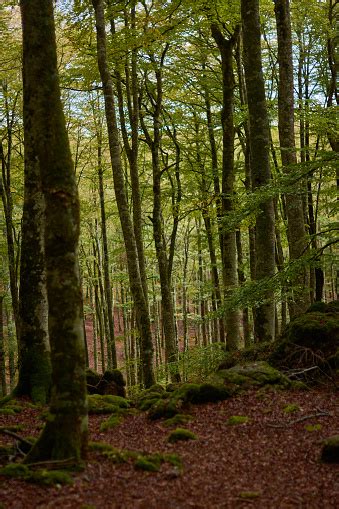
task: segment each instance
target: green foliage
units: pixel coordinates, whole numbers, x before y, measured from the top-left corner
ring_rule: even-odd
[[[180,441],[197,440],[197,435],[189,430],[184,428],[177,428],[171,432],[168,436],[167,440],[169,441],[167,442],[174,443]]]
[[[248,423],[249,419],[249,417],[245,416],[234,415],[234,416],[229,417],[228,421],[227,419],[227,424],[231,426],[244,424]]]

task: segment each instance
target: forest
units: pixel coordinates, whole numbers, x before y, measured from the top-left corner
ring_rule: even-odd
[[[0,254],[0,508],[63,507],[145,508],[338,507],[339,422],[338,185],[338,61],[339,5],[338,0],[139,0],[0,0]]]

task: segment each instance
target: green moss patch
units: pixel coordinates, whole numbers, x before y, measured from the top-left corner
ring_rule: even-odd
[[[11,463],[0,469],[0,474],[10,477],[21,479],[25,481],[44,485],[65,484],[72,484],[73,480],[69,473],[65,472],[66,471],[54,470],[50,471],[45,469],[32,470],[26,465],[21,464],[17,463]]]
[[[169,441],[167,442],[174,443],[180,441],[197,440],[197,435],[189,430],[184,428],[177,428],[171,432],[168,436],[167,440]]]
[[[122,421],[122,416],[118,415],[113,415],[101,423],[100,427],[100,431],[103,432],[113,428],[119,425]]]
[[[233,415],[235,416],[230,416],[228,420],[227,421],[227,425],[229,425],[231,426],[245,424],[249,422],[249,417],[247,416]]]
[[[177,414],[171,418],[164,421],[163,424],[163,425],[167,427],[176,426],[180,425],[185,424],[193,419],[194,418],[190,415],[186,414],[179,414],[181,413]]]
[[[321,455],[321,461],[325,462],[326,463],[339,463],[339,435],[335,435],[335,436],[330,437],[323,441]]]
[[[89,442],[89,450],[97,451],[114,463],[119,464],[126,463],[130,460],[133,464],[135,469],[153,472],[159,471],[163,463],[169,463],[181,471],[182,467],[182,463],[180,457],[174,453],[156,453],[150,454],[124,449],[118,449],[104,442]]]
[[[299,412],[300,410],[300,409],[299,405],[295,404],[288,404],[283,408],[283,412],[288,414],[291,413]]]

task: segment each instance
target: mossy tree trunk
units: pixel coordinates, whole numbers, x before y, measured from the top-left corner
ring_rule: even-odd
[[[51,381],[51,370],[50,351],[48,333],[48,311],[44,247],[44,215],[45,209],[44,200],[41,188],[39,159],[37,151],[36,132],[30,127],[31,119],[27,114],[26,107],[24,110],[25,146],[24,198],[20,268],[19,312],[20,322],[20,332],[18,340],[19,368],[19,376],[15,394],[19,396],[28,395],[35,402],[45,404],[49,397]]]
[[[25,135],[31,135],[40,169],[41,182],[45,203],[45,257],[49,314],[49,335],[51,347],[52,373],[52,387],[49,417],[42,433],[25,460],[27,463],[35,461],[73,459],[74,463],[78,463],[85,457],[87,444],[87,408],[85,366],[85,353],[83,333],[82,302],[78,262],[79,212],[79,202],[75,176],[60,97],[57,64],[55,30],[52,0],[21,0],[20,4],[22,17],[23,39],[23,68]]]
[[[262,71],[260,18],[259,13],[259,0],[241,0],[241,12],[243,31],[244,63],[249,115],[249,130],[250,160],[252,183],[254,189],[270,184],[271,176],[269,155],[270,145],[270,139],[264,80]],[[260,205],[256,220],[255,249],[256,258],[255,277],[258,282],[274,276],[275,270],[275,221],[273,200],[269,198]],[[275,329],[275,308],[273,291],[268,290],[265,294],[265,301],[257,309],[254,327],[254,333],[256,341],[268,341],[274,339]]]
[[[6,396],[7,392],[6,370],[5,353],[4,340],[3,307],[3,303],[4,295],[0,295],[0,396]]]

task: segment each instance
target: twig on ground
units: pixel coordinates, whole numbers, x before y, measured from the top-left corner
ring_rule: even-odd
[[[310,419],[317,417],[332,416],[329,412],[323,411],[312,414],[308,415],[307,415],[286,423],[274,424],[268,423],[267,426],[277,428],[282,428]]]

